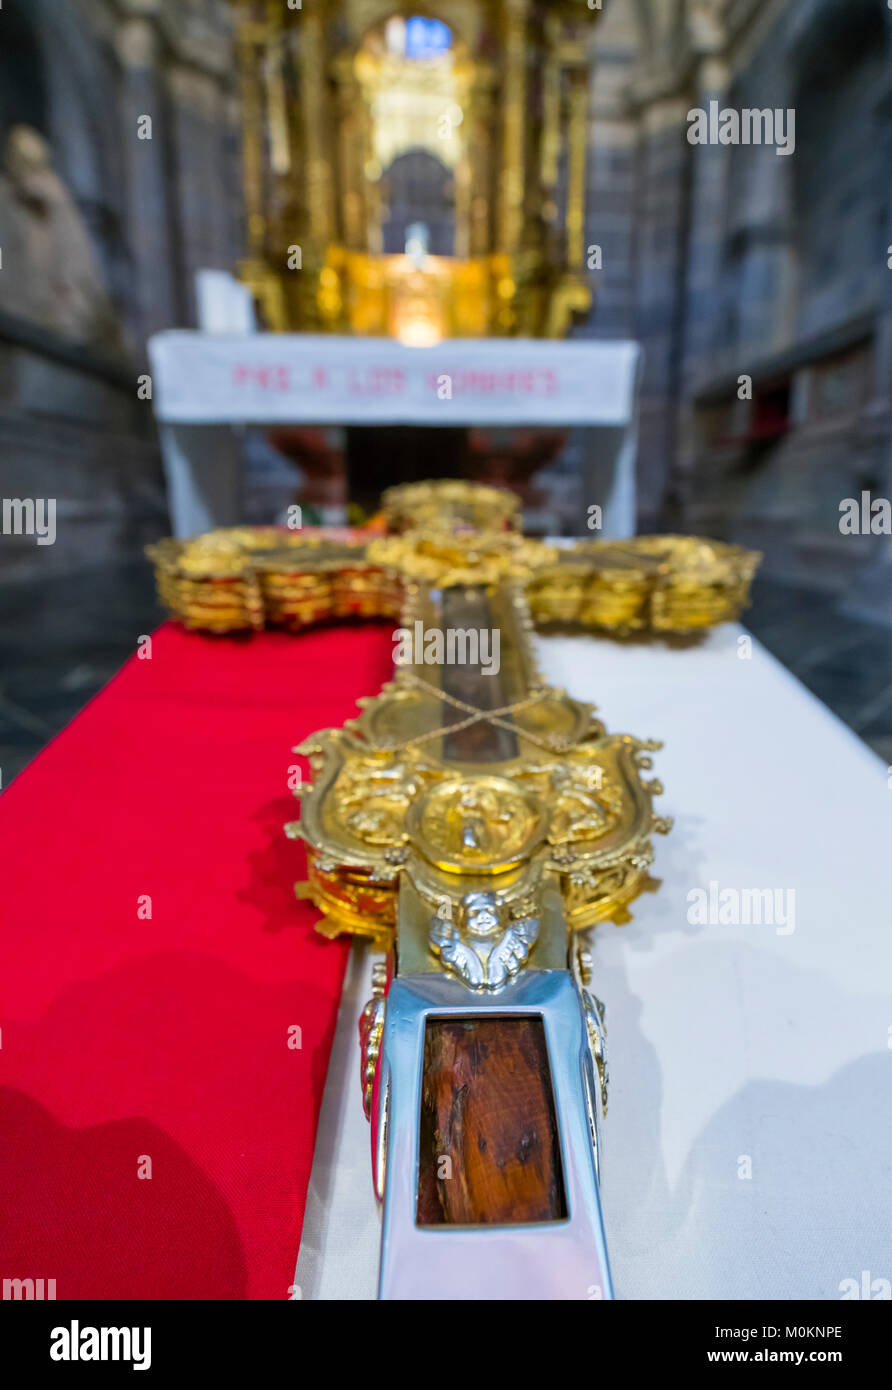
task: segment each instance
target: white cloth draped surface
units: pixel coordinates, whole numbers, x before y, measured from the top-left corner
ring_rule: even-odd
[[[889,903],[892,815],[892,772],[779,664],[737,625],[726,625],[684,650],[657,642],[622,644],[588,636],[538,639],[546,678],[595,703],[609,731],[661,738],[666,747],[654,756],[654,771],[667,789],[656,805],[676,820],[671,835],[655,839],[660,890],[633,903],[634,921],[625,927],[602,925],[594,934],[594,990],[606,1004],[611,1087],[604,1137],[602,1202],[618,1298],[836,1299],[891,1275],[892,1190],[887,1169],[892,1132],[892,938]],[[357,1019],[370,990],[370,952],[359,947],[351,958],[324,1099],[296,1280],[302,1298],[374,1298],[380,1224],[370,1179],[369,1134],[359,1095]],[[752,902],[774,903],[775,922],[743,922],[746,889]]]

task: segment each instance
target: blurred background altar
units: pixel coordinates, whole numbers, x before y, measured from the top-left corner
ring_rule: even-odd
[[[3,785],[96,690],[158,619],[142,546],[172,529],[146,344],[165,330],[231,328],[391,339],[416,347],[457,339],[498,339],[636,341],[642,348],[636,477],[637,528],[702,532],[765,552],[749,623],[770,648],[892,763],[892,566],[889,536],[869,523],[841,530],[844,499],[892,497],[892,102],[892,10],[881,0],[430,0],[5,0],[0,16],[0,770]],[[380,486],[416,477],[457,475],[496,483],[520,494],[529,530],[587,535],[593,503],[589,438],[575,427],[387,427],[319,422],[241,426],[240,516],[270,522],[298,503],[305,523],[369,519]],[[689,112],[711,106],[795,112],[795,147],[781,153],[774,144],[691,143]],[[29,532],[26,503],[54,501],[53,540]]]

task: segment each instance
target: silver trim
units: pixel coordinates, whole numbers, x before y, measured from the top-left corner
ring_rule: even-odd
[[[396,976],[390,987],[379,1065],[378,1094],[387,1096],[386,1154],[379,1293],[380,1299],[610,1299],[613,1295],[598,1189],[595,1084],[581,997],[569,971],[527,971],[496,994],[471,993],[459,981],[432,975]],[[543,1019],[551,1073],[568,1217],[558,1222],[505,1227],[418,1227],[416,1219],[422,1067],[426,1019],[432,1015],[535,1014]]]

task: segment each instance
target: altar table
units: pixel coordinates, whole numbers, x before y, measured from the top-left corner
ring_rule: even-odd
[[[581,467],[585,500],[602,507],[602,537],[619,538],[635,533],[635,469],[640,348],[635,342],[586,340],[447,340],[430,347],[410,347],[392,339],[318,334],[222,334],[175,330],[156,334],[149,342],[153,405],[158,421],[174,535],[184,537],[241,521],[241,445],[232,428],[244,424],[315,424],[587,427]],[[580,517],[580,534],[585,530],[586,508]]]
[[[0,1277],[56,1279],[58,1298],[369,1298],[374,1295],[379,1221],[370,1183],[368,1127],[361,1110],[356,1019],[369,990],[367,953],[353,953],[338,1019],[347,948],[313,934],[314,909],[292,898],[304,854],[280,829],[294,815],[292,745],[313,730],[340,723],[391,674],[391,624],[231,639],[195,636],[167,623],[154,637],[150,660],[136,658],[0,797],[0,1203]],[[607,1005],[612,1097],[604,1130],[603,1207],[619,1298],[839,1298],[859,1288],[888,1289],[892,1219],[892,934],[889,927],[891,773],[837,719],[738,628],[728,625],[690,648],[579,637],[540,638],[545,675],[598,706],[610,729],[666,740],[654,761],[676,829],[656,842],[660,891],[637,900],[631,925],[596,929],[593,987]],[[796,924],[698,923],[691,895],[718,890],[779,890]]]

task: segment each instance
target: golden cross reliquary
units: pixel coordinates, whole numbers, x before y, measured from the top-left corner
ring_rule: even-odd
[[[524,539],[514,528],[517,507],[505,494],[460,482],[394,488],[384,499],[390,534],[371,540],[337,540],[242,528],[154,548],[162,597],[189,626],[220,631],[274,624],[297,630],[326,616],[396,616],[394,678],[341,729],[323,730],[299,746],[313,773],[302,789],[302,818],[285,829],[306,843],[308,879],[296,889],[320,908],[322,933],[365,936],[381,954],[360,1026],[362,1099],[371,1124],[373,1184],[383,1208],[379,1296],[386,1298],[612,1298],[599,1192],[600,1128],[607,1101],[604,1007],[590,990],[592,964],[585,932],[601,921],[627,921],[631,900],[654,888],[652,836],[671,827],[653,806],[663,787],[649,774],[659,742],[607,731],[592,706],[547,683],[536,665],[533,625],[573,623],[618,634],[695,632],[740,613],[759,557],[749,551],[684,536],[578,544],[562,548]]]

